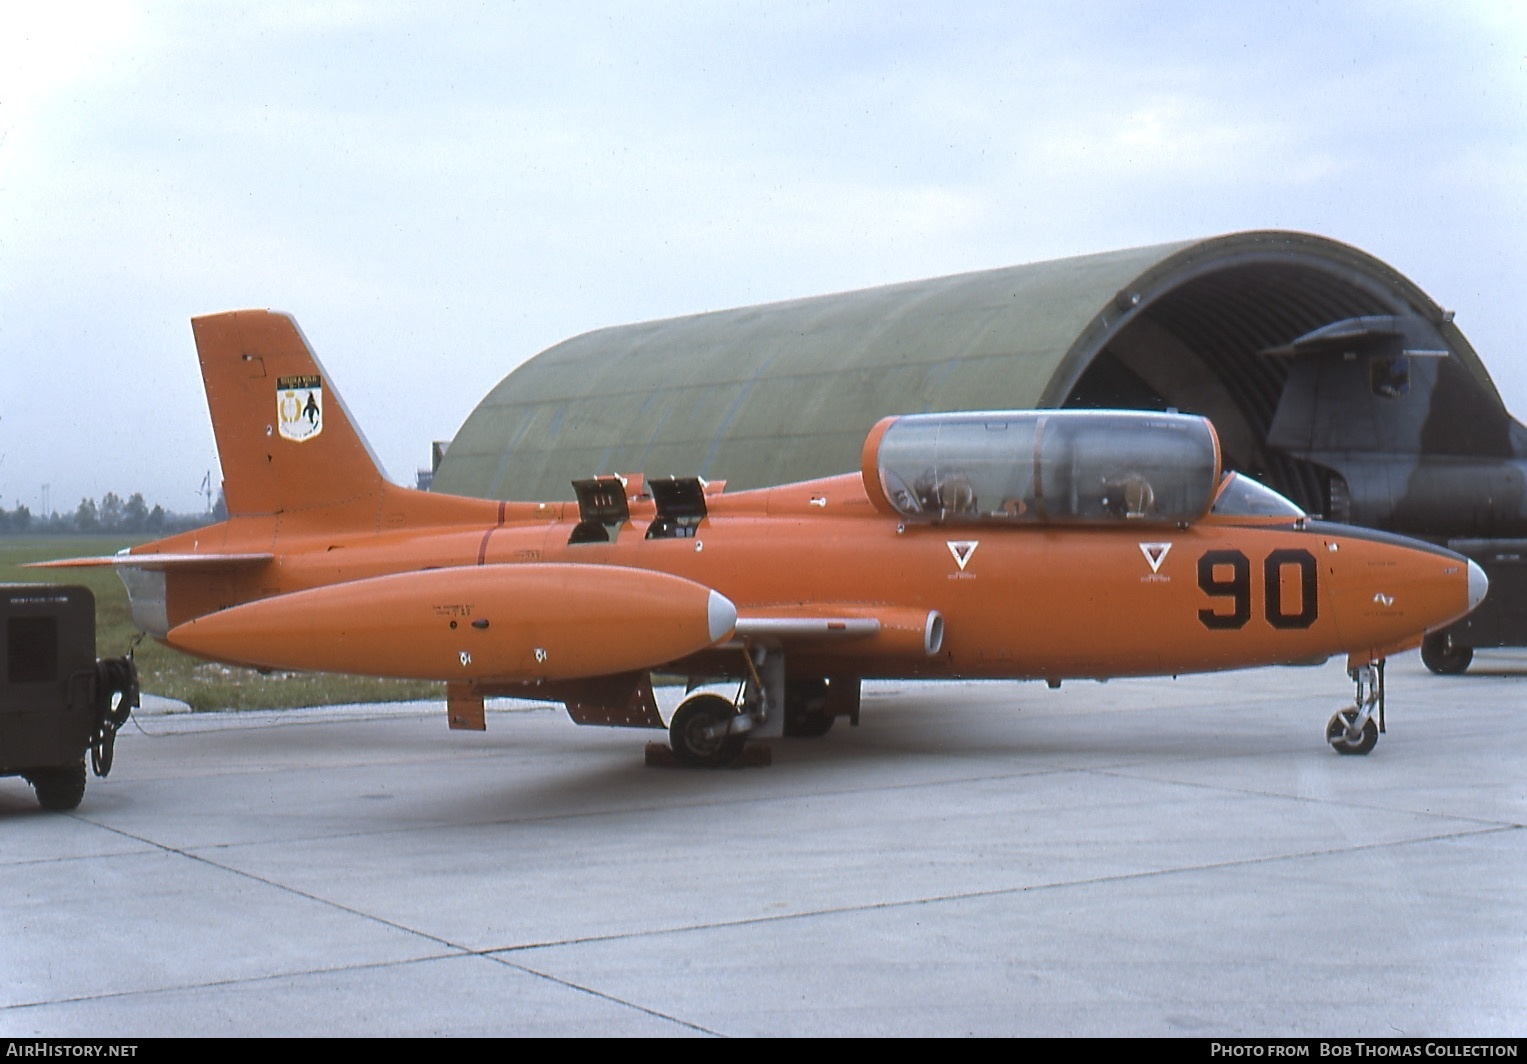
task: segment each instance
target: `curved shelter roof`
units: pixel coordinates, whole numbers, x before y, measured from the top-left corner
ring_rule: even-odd
[[[556,344],[513,371],[475,408],[451,445],[435,479],[435,490],[495,498],[572,498],[571,479],[616,471],[723,478],[734,491],[855,470],[866,433],[885,414],[1068,406],[1171,407],[1209,415],[1220,431],[1228,465],[1264,475],[1299,501],[1319,500],[1318,472],[1264,446],[1287,370],[1286,361],[1263,353],[1335,321],[1367,315],[1394,315],[1422,340],[1449,348],[1492,396],[1496,393],[1474,351],[1435,302],[1395,269],[1356,248],[1306,233],[1260,231],[1090,255],[599,330]]]

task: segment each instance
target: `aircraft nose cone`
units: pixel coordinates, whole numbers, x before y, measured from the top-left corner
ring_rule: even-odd
[[[718,642],[732,633],[737,622],[737,611],[735,605],[724,596],[713,590],[709,594],[707,613],[708,628],[712,642]],[[1473,585],[1473,581],[1471,576],[1471,592]]]
[[[1468,593],[1469,609],[1473,610],[1482,601],[1486,594],[1489,586],[1488,578],[1480,566],[1470,559],[1468,563]]]

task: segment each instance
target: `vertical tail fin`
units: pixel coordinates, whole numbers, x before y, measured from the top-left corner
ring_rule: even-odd
[[[230,516],[274,514],[354,502],[382,494],[388,485],[378,462],[294,320],[286,314],[262,310],[246,310],[194,318],[192,324],[223,474],[225,499]]]

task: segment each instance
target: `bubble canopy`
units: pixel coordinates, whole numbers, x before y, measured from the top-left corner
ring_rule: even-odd
[[[861,468],[866,492],[878,510],[912,521],[1053,524],[1176,524],[1195,521],[1209,510],[1220,484],[1220,449],[1215,431],[1208,419],[1192,415],[1128,411],[1042,410],[910,415],[883,419],[872,429],[864,445]]]

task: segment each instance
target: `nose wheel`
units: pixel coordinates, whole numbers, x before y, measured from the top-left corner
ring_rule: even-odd
[[[1326,739],[1337,752],[1344,755],[1366,755],[1377,745],[1379,730],[1376,722],[1371,716],[1358,723],[1359,711],[1348,707],[1334,715],[1327,724]]]
[[[1374,749],[1384,728],[1384,660],[1350,669],[1349,673],[1356,685],[1354,705],[1334,713],[1326,726],[1326,740],[1337,753],[1345,755],[1366,755]]]

